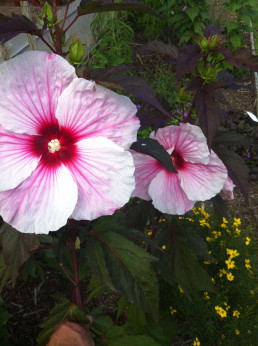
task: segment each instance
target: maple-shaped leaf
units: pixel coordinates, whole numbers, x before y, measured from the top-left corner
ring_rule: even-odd
[[[196,45],[193,46],[189,45],[184,45],[181,50],[178,57],[176,67],[176,81],[179,81],[182,77],[191,72],[195,69],[200,58],[203,54],[201,51],[200,47]]]
[[[141,47],[138,51],[138,52],[143,53],[156,53],[164,55],[169,57],[176,61],[178,59],[179,53],[179,49],[175,46],[171,44],[167,44],[161,41],[155,40],[150,42],[149,42]]]
[[[14,287],[20,268],[30,257],[39,247],[39,239],[37,235],[33,234],[22,233],[17,231],[7,224],[5,224],[1,227],[2,239],[2,252],[4,259],[6,265],[10,274],[13,287]]]
[[[12,14],[12,17],[7,17],[1,14],[0,15],[0,42],[5,42],[22,33],[26,33],[28,34],[40,36],[41,32],[41,30],[37,28],[36,24],[23,15]]]
[[[255,72],[258,72],[258,56],[256,56],[252,55],[250,49],[247,48],[243,49],[239,49],[233,53],[229,48],[225,47],[220,47],[219,50],[221,54],[223,54],[226,59],[226,60],[239,69],[242,68],[243,65]]]
[[[125,0],[121,2],[118,3],[113,0],[82,0],[78,8],[78,16],[94,13],[113,11],[134,11],[141,12],[147,14],[153,15],[162,19],[163,19],[163,17],[150,7],[139,2],[135,0]]]
[[[134,68],[128,66],[122,65],[122,66],[91,70],[87,70],[88,77],[86,78],[94,80],[99,84],[108,87],[123,90],[131,94],[140,100],[160,110],[160,111],[168,116],[170,116],[169,114],[159,101],[150,85],[141,77],[125,75],[118,74]]]
[[[212,84],[204,85],[199,89],[195,102],[195,106],[200,126],[203,132],[206,137],[209,148],[211,147],[212,141],[214,136],[215,136],[220,124],[222,116],[222,111],[215,97],[215,92],[216,90]]]

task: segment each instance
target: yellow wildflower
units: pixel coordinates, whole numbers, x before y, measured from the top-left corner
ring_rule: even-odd
[[[240,255],[239,254],[237,251],[237,250],[230,249],[226,249],[227,255],[231,256],[230,257],[230,259],[232,259]]]
[[[184,290],[180,287],[182,286],[178,285],[178,290],[179,288],[180,293],[184,293]]]
[[[235,331],[236,336],[237,335],[241,334],[240,333],[240,332],[237,328]]]
[[[213,241],[212,240],[212,238],[208,237],[206,237],[206,241],[209,242]]]
[[[250,330],[246,331],[249,333],[247,334],[251,334],[251,331]]]
[[[235,267],[235,261],[232,261],[230,257],[229,259],[224,262],[227,264],[227,268],[230,269],[236,268]]]
[[[234,218],[234,220],[233,224],[236,228],[237,227],[240,225],[241,225],[241,221],[240,218],[236,219],[238,218]]]
[[[223,276],[224,273],[226,276],[227,273],[225,269],[224,268],[219,270],[219,274],[218,274],[220,278]]]
[[[170,311],[171,315],[172,315],[178,311],[175,309],[174,310],[172,306],[170,306]]]
[[[234,274],[233,276],[231,272],[230,272],[228,273],[227,274],[227,278],[229,281],[233,281],[234,279]]]
[[[245,259],[245,266],[247,270],[251,269],[250,260],[249,259]]]
[[[166,245],[163,245],[162,248],[164,251],[166,249]]]
[[[227,224],[228,223],[227,219],[223,217],[223,223]]]
[[[249,237],[246,237],[246,239],[245,244],[248,245],[249,245],[249,244],[251,240]]]
[[[209,300],[210,298],[208,292],[204,292],[204,300]]]
[[[255,294],[254,290],[250,290],[250,294],[253,295]]]
[[[196,338],[193,343],[193,346],[200,346],[200,342],[198,338],[196,336]]]
[[[213,278],[211,278],[213,284],[215,284],[215,279]]]
[[[236,236],[240,236],[241,234],[241,230],[237,228],[235,230],[235,234]]]
[[[240,312],[238,310],[234,310],[233,313],[233,317],[235,317],[239,318]]]
[[[216,312],[221,316],[219,317],[223,318],[227,317],[227,313],[226,310],[225,310],[222,308],[218,306],[215,306],[215,307]]]
[[[149,236],[151,236],[152,235],[152,231],[150,231],[146,234]]]

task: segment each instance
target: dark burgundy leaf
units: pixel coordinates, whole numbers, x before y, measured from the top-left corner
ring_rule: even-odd
[[[243,89],[253,89],[251,88],[253,87],[242,84],[239,84],[235,82],[235,80],[234,76],[227,71],[223,70],[219,72],[217,77],[218,81],[222,82],[225,84],[221,87],[224,87],[229,88],[233,90],[237,90],[242,88]]]
[[[240,144],[242,145],[249,144],[249,142],[247,138],[241,134],[231,131],[230,132],[226,131],[227,132],[223,132],[215,136],[213,140],[213,145],[236,145]]]
[[[160,162],[168,171],[175,173],[177,173],[176,169],[174,168],[172,160],[170,156],[163,146],[160,145],[159,142],[153,139],[149,138],[145,139],[141,139],[136,142],[132,144],[131,149],[136,150],[134,151],[139,152],[150,156],[154,158]]]
[[[243,159],[237,154],[220,145],[215,145],[214,144],[213,149],[223,162],[227,168],[229,177],[230,177],[235,185],[239,188],[246,200],[247,202],[248,200],[248,179],[249,175],[248,172],[248,168]]]
[[[159,109],[154,109],[147,111],[143,110],[139,110],[137,113],[137,117],[139,118],[141,125],[141,126],[139,130],[142,130],[147,128],[151,126],[156,131],[160,128],[164,127],[171,118],[158,110]]]
[[[133,11],[142,12],[148,14],[153,15],[162,19],[164,18],[161,16],[154,10],[150,7],[139,2],[135,0],[125,0],[119,3],[115,3],[115,1],[113,0],[82,0],[79,7],[78,8],[78,14],[79,16],[88,14],[93,13],[113,11]]]
[[[26,33],[40,36],[41,30],[37,28],[36,24],[28,19],[28,18],[22,15],[18,15],[14,14],[10,18],[0,14],[0,42],[4,42],[9,40],[21,33]]]
[[[156,40],[148,43],[142,47],[138,50],[141,53],[156,53],[160,54],[165,55],[173,59],[173,60],[177,60],[179,55],[179,49],[175,46],[170,44],[166,44],[161,41]]]
[[[122,75],[117,74],[133,68],[134,67],[123,66],[92,70],[88,73],[89,78],[95,80],[99,84],[119,89],[124,90],[139,99],[160,110],[160,111],[168,116],[171,116],[160,103],[155,95],[153,90],[143,78],[134,76]]]
[[[220,47],[219,50],[225,57],[227,61],[228,61],[232,64],[239,69],[243,67],[241,66],[244,65],[254,71],[254,72],[258,72],[258,56],[254,56],[252,55],[250,50],[246,48],[247,49],[240,49],[234,52],[232,52],[229,48],[225,47]]]
[[[201,29],[204,34],[206,38],[208,38],[215,35],[219,35],[220,34],[220,30],[219,26],[215,25],[207,25],[205,29],[201,27]]]
[[[177,60],[176,71],[176,81],[178,81],[185,75],[193,71],[197,65],[198,62],[203,53],[201,51],[200,47],[196,45],[197,46],[184,45],[179,55]]]
[[[222,197],[219,194],[214,197],[209,200],[214,204],[214,206],[215,208],[222,218],[223,217],[228,218],[226,207],[225,201],[224,201]]]
[[[203,132],[206,137],[209,148],[211,147],[212,141],[219,127],[222,116],[222,111],[214,96],[214,89],[210,84],[200,88],[196,98],[195,105],[196,110],[200,125]]]

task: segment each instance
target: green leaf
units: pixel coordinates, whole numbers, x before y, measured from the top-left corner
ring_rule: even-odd
[[[168,225],[167,229],[163,231],[161,242],[166,245],[165,256],[162,257],[159,263],[160,272],[163,279],[172,284],[176,283],[180,285],[189,297],[195,290],[213,291],[213,286],[210,278],[208,274],[198,262],[198,255],[204,256],[207,252],[207,248],[204,244],[200,237],[193,233],[196,231],[192,228],[192,238],[190,232],[188,235],[185,230],[181,230],[182,225],[178,224],[179,225],[173,224]]]
[[[193,22],[196,17],[197,17],[199,13],[199,9],[196,7],[189,7],[186,11],[186,13],[188,16],[192,21]]]
[[[110,276],[106,266],[106,260],[105,260],[103,248],[99,242],[95,241],[95,239],[91,237],[89,237],[86,242],[86,247],[85,251],[86,251],[87,262],[89,266],[99,280],[103,282],[110,290],[115,291],[117,291],[116,290],[110,278]]]
[[[173,339],[175,338],[176,334],[176,326],[174,320],[171,316],[171,315],[170,311],[162,311],[160,314],[160,318],[158,323],[151,318],[151,316],[147,315],[146,316],[146,331],[160,346],[164,346],[171,345]]]
[[[87,299],[86,303],[90,302],[91,300],[95,298],[101,294],[108,291],[107,290],[106,286],[94,275],[91,275],[91,278],[88,286],[87,287]]]
[[[143,4],[135,0],[123,0],[123,1],[119,3],[115,3],[115,1],[113,0],[82,0],[79,7],[78,8],[78,16],[94,13],[113,11],[134,11],[141,12],[152,15],[162,18],[157,12],[150,7]]]
[[[232,44],[234,48],[238,48],[241,47],[242,41],[242,36],[239,32],[239,34],[235,33],[236,34],[231,34],[230,37],[230,41]]]
[[[159,298],[158,295],[158,284],[156,275],[150,264],[156,259],[145,251],[145,250],[137,246],[132,242],[120,235],[113,232],[96,233],[93,231],[90,233],[101,246],[104,251],[106,265],[113,284],[118,291],[124,295],[129,302],[134,304],[157,317],[158,313]]]
[[[40,243],[39,244],[39,239],[37,235],[33,234],[27,234],[21,233],[17,231],[7,224],[4,224],[1,228],[4,232],[2,236],[2,253],[7,267],[11,277],[12,285],[14,288],[18,274],[20,268],[30,257],[38,248]]]
[[[125,326],[126,330],[128,334],[140,334],[138,335],[144,334],[146,320],[145,322],[145,314],[143,310],[139,309],[136,305],[132,304],[129,306],[128,313],[128,317]]]
[[[239,24],[237,22],[229,21],[226,26],[228,31],[229,32],[233,30],[234,29],[239,28]]]
[[[119,346],[117,345],[126,346],[159,346],[151,337],[143,335],[131,335],[125,334],[123,328],[121,327],[112,327],[114,328],[110,329],[105,337],[109,346]]]
[[[118,306],[116,320],[121,316],[130,304],[127,300],[122,294],[120,298],[119,297]]]

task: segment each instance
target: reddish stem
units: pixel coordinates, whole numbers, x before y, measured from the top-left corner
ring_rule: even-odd
[[[42,35],[40,36],[39,36],[42,41],[50,48],[52,52],[56,54],[56,52],[50,44],[44,39]],[[53,40],[53,42],[55,46],[55,42]]]
[[[56,24],[55,27],[55,32],[56,44],[56,48],[57,54],[62,55],[62,51],[61,38],[61,34],[60,29],[58,24]],[[53,6],[54,18],[54,22],[57,22],[57,13],[56,0],[53,0]]]
[[[74,19],[67,27],[64,31],[64,33],[70,28],[79,17],[79,15],[77,15]]]
[[[80,287],[78,267],[78,263],[75,245],[75,238],[73,220],[69,220],[70,226],[72,233],[72,235],[70,239],[70,248],[72,259],[72,263],[74,275],[75,288],[76,300],[77,304],[82,311],[82,300],[81,296]]]
[[[68,3],[67,3],[63,19],[61,27],[61,31],[63,31],[64,26],[66,19],[69,7],[71,1],[69,0],[68,1]]]
[[[76,282],[72,279],[64,267],[62,263],[60,263],[60,266],[67,277],[73,284],[75,286],[76,286]]]
[[[56,245],[52,246],[39,246],[39,250],[50,249],[54,248],[58,248],[58,246]]]

